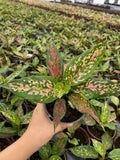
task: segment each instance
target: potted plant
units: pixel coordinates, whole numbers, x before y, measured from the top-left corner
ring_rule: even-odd
[[[39,149],[38,154],[39,152],[39,156],[42,160],[46,159],[53,160],[55,159],[60,160],[64,159],[62,160],[66,160],[65,151],[65,146],[67,141],[67,137],[65,136],[62,137],[60,136],[61,137],[56,139],[58,140],[54,141],[50,141]],[[59,134],[61,135],[61,133]]]
[[[103,128],[90,117],[89,116],[85,118],[85,123],[87,122],[86,128],[90,136],[91,137],[99,141],[101,141],[101,137],[105,131],[109,132],[110,136],[113,138],[115,137],[117,128],[116,129],[116,125],[112,122],[116,119],[116,113],[115,115],[113,111],[111,111],[111,109],[108,103],[106,102],[108,101],[102,102],[104,103],[94,100],[92,100],[89,102],[97,107],[100,107],[96,109],[99,110],[99,116],[101,121],[104,128]]]
[[[92,139],[93,146],[86,145],[73,147],[69,149],[72,153],[78,157],[89,159],[89,158],[92,159],[106,160],[110,159],[114,160],[118,160],[120,156],[120,149],[114,149],[112,150],[112,147],[113,141],[110,135],[106,132],[105,132],[102,137],[102,142],[100,142],[94,139]],[[107,150],[110,150],[111,148],[111,151],[109,151]],[[107,154],[107,151],[109,152]]]
[[[15,98],[12,99],[12,104],[14,100],[14,103],[16,102],[17,107],[18,108],[14,109],[15,108],[15,104],[13,106],[9,104],[5,103],[0,103],[0,112],[4,117],[7,121],[7,125],[5,120],[2,122],[0,122],[1,123],[0,130],[0,138],[10,138],[16,136],[21,136],[25,131],[30,120],[32,116],[33,111],[24,114],[24,111],[22,105],[22,100],[15,97]]]
[[[54,102],[53,113],[54,125],[57,126],[60,121],[64,116],[66,112],[66,104],[69,104],[71,108],[73,108],[84,114],[87,113],[93,117],[98,123],[102,125],[100,121],[96,110],[94,106],[92,106],[89,102],[90,99],[101,98],[109,95],[113,95],[119,92],[120,88],[119,84],[113,82],[109,80],[98,79],[96,78],[90,78],[95,70],[102,59],[105,52],[105,44],[99,44],[88,50],[87,51],[71,60],[67,65],[63,63],[61,56],[53,45],[50,47],[50,51],[47,55],[47,60],[46,60],[48,75],[46,76],[31,76],[13,80],[8,83],[4,83],[0,85],[0,86],[9,90],[18,96],[22,97],[26,99],[31,99],[35,101],[35,102],[48,103]]]

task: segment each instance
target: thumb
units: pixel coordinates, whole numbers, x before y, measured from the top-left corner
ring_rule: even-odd
[[[59,123],[55,130],[55,133],[62,131],[65,129],[73,126],[73,123]]]

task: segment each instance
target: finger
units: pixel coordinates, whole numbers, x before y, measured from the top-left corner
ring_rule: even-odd
[[[73,123],[67,123],[69,124],[65,123],[60,123],[57,127],[55,131],[56,133],[64,130],[65,129],[73,126]]]

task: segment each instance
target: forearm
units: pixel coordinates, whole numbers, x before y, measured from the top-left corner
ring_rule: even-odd
[[[34,138],[32,138],[26,134],[25,134],[20,138],[16,141],[16,142],[9,146],[4,150],[1,152],[0,153],[0,160],[27,160],[27,158],[28,158],[35,152],[39,149],[34,140]],[[39,147],[43,145],[39,143]]]

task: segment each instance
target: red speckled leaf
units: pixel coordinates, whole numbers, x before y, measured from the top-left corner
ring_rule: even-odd
[[[69,127],[68,130],[70,133],[74,133],[76,129],[77,129],[82,125],[80,124],[82,123],[80,119],[79,121],[75,122],[72,127]]]
[[[63,138],[57,139],[53,145],[52,150],[52,154],[57,155],[62,155],[65,151],[65,147],[67,142],[67,138],[65,137]]]
[[[0,85],[0,87],[3,87],[10,90],[10,91],[19,96],[26,99],[31,99],[37,102],[45,103],[49,103],[55,101],[53,100],[57,99],[57,98],[54,92],[54,87],[56,84],[56,79],[54,77],[48,76],[29,76],[31,77],[20,78],[22,79],[17,79],[8,83],[6,83],[2,85]]]
[[[102,136],[102,143],[104,146],[106,150],[111,149],[113,142],[112,138],[106,131]]]
[[[76,88],[74,92],[77,93],[81,93],[86,97],[89,99],[101,98],[104,97],[114,95],[120,92],[120,88],[119,84],[113,82],[109,80],[104,80],[96,78],[92,79],[90,79],[86,82],[85,83],[78,86]]]
[[[63,132],[59,132],[54,136],[57,138],[67,138],[67,135]]]
[[[63,76],[63,81],[65,84],[69,84],[69,85],[73,86],[77,85],[81,83],[90,77],[93,73],[102,59],[105,52],[105,50],[103,46],[103,45],[100,44],[98,45],[93,48],[89,50],[88,50],[82,54],[73,59],[66,68]]]
[[[55,103],[53,112],[54,122],[55,128],[57,126],[60,121],[64,116],[66,112],[66,107],[65,100],[63,99],[58,99]]]
[[[63,72],[63,63],[60,55],[55,47],[56,46],[51,46],[50,51],[50,53],[49,51],[47,55],[47,59],[46,63],[49,70],[50,71],[50,75],[54,77],[59,80],[61,80]]]
[[[79,97],[81,96],[77,94],[73,94],[69,96],[69,101],[73,107],[77,109],[79,111],[83,113],[87,113],[91,115],[100,125],[101,123],[99,119],[99,117],[94,107],[91,106],[85,98],[81,97]]]

